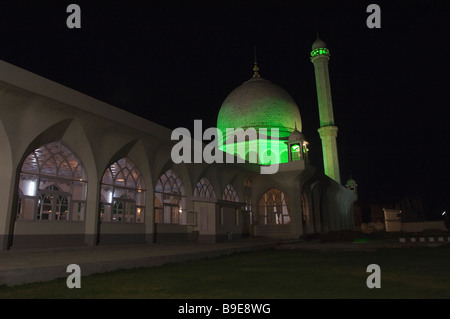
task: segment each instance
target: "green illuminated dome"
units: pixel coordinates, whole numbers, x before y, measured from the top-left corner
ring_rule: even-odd
[[[280,138],[287,138],[296,126],[301,132],[301,119],[298,107],[291,96],[282,88],[260,77],[256,74],[253,78],[245,82],[228,95],[222,105],[218,115],[217,126],[225,135],[226,128],[254,128],[257,130],[265,127],[270,135],[270,128],[278,128]]]

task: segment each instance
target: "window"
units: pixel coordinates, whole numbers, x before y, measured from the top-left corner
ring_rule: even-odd
[[[299,144],[293,144],[289,147],[291,148],[291,159],[292,161],[296,161],[301,160],[301,155],[302,149]]]
[[[273,188],[262,195],[259,201],[260,215],[262,223],[267,225],[268,224],[274,225],[275,224],[286,224],[290,223],[290,218],[286,203],[286,199],[285,194],[277,189]]]
[[[162,174],[158,180],[155,191],[155,223],[186,224],[188,223],[188,218],[186,210],[186,199],[184,186],[181,180],[175,172],[171,169]]]
[[[18,203],[17,220],[54,221],[84,221],[87,191],[87,175],[80,159],[60,141],[56,141],[42,146],[36,149],[27,156],[22,165],[19,181],[19,196]]]
[[[102,178],[101,189],[100,218],[104,222],[143,223],[145,214],[145,181],[139,170],[129,158],[125,157],[111,164],[105,171]]]
[[[204,198],[214,199],[216,198],[214,190],[211,184],[208,179],[205,177],[201,179],[200,179],[196,186],[194,191],[194,195],[195,197]]]
[[[231,184],[228,184],[225,189],[223,194],[222,199],[225,200],[233,202],[239,202],[239,200],[236,192]]]

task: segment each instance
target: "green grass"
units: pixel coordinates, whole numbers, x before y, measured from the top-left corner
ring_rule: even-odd
[[[244,253],[227,256],[180,263],[167,264],[162,266],[118,271],[81,277],[81,289],[68,289],[64,278],[44,283],[36,283],[13,287],[0,287],[0,298],[53,298],[98,299],[96,298],[135,299],[197,299],[201,298],[216,299],[243,298],[247,299],[350,298],[408,298],[434,298],[450,298],[450,245],[438,247],[380,249],[375,251],[330,251],[308,250],[269,250],[260,252]],[[381,288],[369,289],[366,285],[366,279],[370,274],[366,272],[367,265],[375,263],[381,267]]]

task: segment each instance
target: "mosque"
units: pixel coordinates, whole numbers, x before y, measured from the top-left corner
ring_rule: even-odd
[[[0,61],[0,177],[0,249],[46,247],[91,246],[107,244],[152,243],[174,241],[220,242],[248,237],[265,237],[297,239],[304,235],[354,228],[353,205],[356,199],[355,192],[341,184],[337,148],[337,127],[334,122],[328,67],[330,52],[324,42],[318,38],[313,44],[310,57],[315,73],[320,123],[318,130],[322,142],[324,173],[308,162],[308,143],[302,132],[302,123],[299,108],[291,96],[282,88],[261,77],[255,60],[253,77],[227,95],[217,116],[217,128],[225,133],[227,128],[257,129],[259,133],[236,141],[235,136],[222,136],[229,146],[233,144],[232,155],[243,160],[230,163],[174,162],[171,156],[175,141],[171,139],[172,130],[7,63]],[[275,174],[261,174],[260,169],[272,164],[279,165]],[[261,143],[266,145],[262,152],[251,147]],[[272,129],[278,129],[276,140],[271,135]],[[262,134],[260,129],[267,129],[268,134]]]

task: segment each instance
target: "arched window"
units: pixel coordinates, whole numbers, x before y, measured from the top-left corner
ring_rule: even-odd
[[[214,199],[216,198],[214,190],[211,184],[208,179],[205,177],[201,179],[200,179],[197,184],[194,191],[194,195],[195,197],[204,198]]]
[[[136,165],[128,158],[125,157],[111,164],[105,171],[102,178],[101,189],[100,215],[103,222],[116,222],[139,223],[143,223],[145,214],[145,192],[146,188],[144,179]]]
[[[290,144],[291,156],[291,160],[294,161],[298,161],[302,159],[302,149],[300,145],[300,143]]]
[[[27,156],[22,165],[19,181],[19,200],[18,205],[17,220],[33,220],[84,221],[87,191],[87,176],[84,168],[81,162],[75,153],[70,150],[60,141],[56,141],[44,145],[36,149]]]
[[[225,200],[233,202],[239,202],[239,200],[236,192],[231,184],[228,184],[225,189],[223,194],[222,199]]]
[[[186,203],[185,189],[183,183],[174,170],[170,169],[163,173],[158,180],[155,191],[155,222],[158,223],[183,224],[187,224]]]
[[[277,189],[273,188],[262,195],[259,201],[260,219],[263,224],[268,224],[272,225],[277,224],[286,224],[290,223],[290,218],[286,203],[286,198],[284,193]]]

